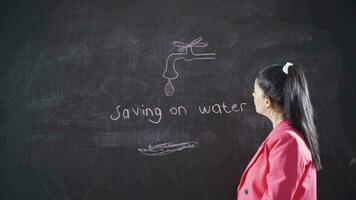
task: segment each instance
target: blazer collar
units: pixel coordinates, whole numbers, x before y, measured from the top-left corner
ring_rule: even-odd
[[[239,184],[238,189],[240,189],[244,182],[247,174],[247,172],[255,162],[258,157],[263,151],[265,144],[268,140],[272,134],[280,132],[278,130],[283,127],[288,125],[289,123],[290,122],[286,119],[277,124],[264,141],[260,146],[259,148],[249,163],[244,171],[244,172],[241,179],[243,181]]]

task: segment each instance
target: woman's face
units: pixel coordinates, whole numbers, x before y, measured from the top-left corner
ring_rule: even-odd
[[[263,91],[260,87],[258,83],[258,81],[256,78],[254,85],[254,90],[252,94],[254,101],[256,112],[260,114],[265,115],[266,111],[267,111],[267,107],[269,104],[267,96],[265,96]]]

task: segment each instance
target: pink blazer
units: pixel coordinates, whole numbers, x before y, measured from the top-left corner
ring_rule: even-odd
[[[266,139],[261,145],[243,173],[237,189],[237,199],[240,200],[317,200],[317,181],[316,170],[313,165],[310,151],[301,133],[291,127],[286,119],[276,125],[274,129],[270,133]]]

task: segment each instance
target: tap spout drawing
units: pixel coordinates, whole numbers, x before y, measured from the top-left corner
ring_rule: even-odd
[[[182,42],[176,41],[172,42],[174,46],[178,47],[178,53],[173,53],[168,56],[166,60],[166,64],[165,69],[163,75],[164,78],[168,80],[165,88],[165,92],[167,96],[172,96],[174,92],[174,88],[172,83],[171,80],[176,79],[179,77],[178,73],[176,70],[175,65],[176,61],[181,60],[189,61],[198,60],[209,60],[216,59],[215,57],[216,53],[195,53],[192,48],[201,48],[206,47],[209,45],[206,43],[201,43],[202,37],[199,37],[194,40],[188,44]]]

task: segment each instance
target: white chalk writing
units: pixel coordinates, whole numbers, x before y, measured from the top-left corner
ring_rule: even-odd
[[[149,107],[142,104],[140,106],[138,105],[127,107],[125,108],[118,104],[114,109],[115,110],[110,116],[111,121],[123,120],[129,120],[135,117],[141,117],[146,118],[149,122],[154,124],[158,124],[162,121],[164,113],[160,107]],[[196,106],[197,110],[200,115],[219,114],[231,114],[239,112],[243,112],[248,103],[243,102],[238,104],[227,105],[224,101],[221,103],[217,103],[209,105],[200,105]],[[189,109],[188,111],[187,106],[180,105],[178,106],[172,106],[168,109],[167,114],[178,117],[185,116],[189,114]]]

